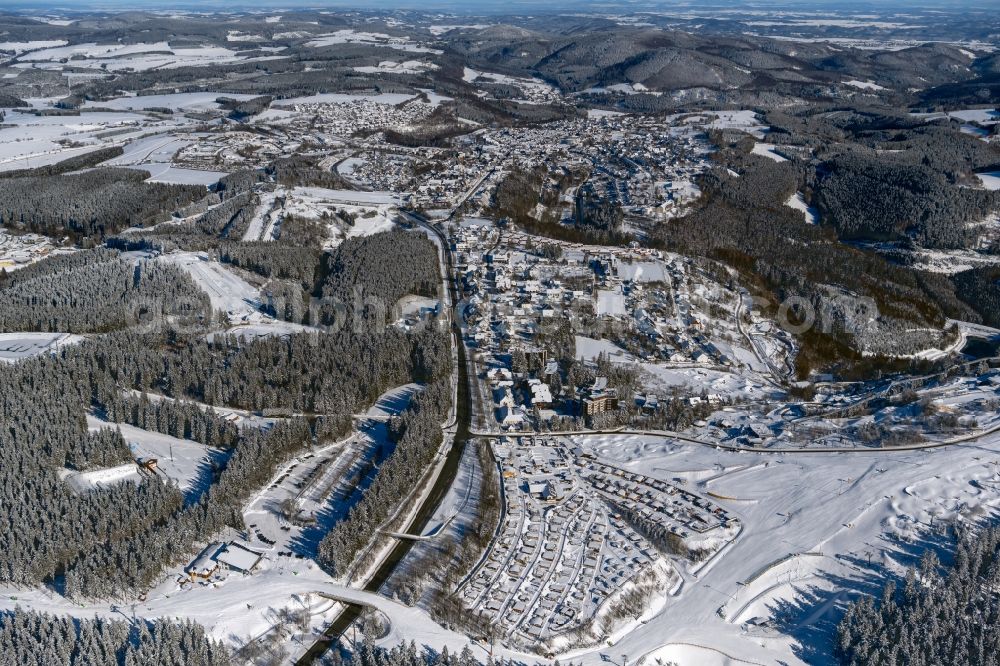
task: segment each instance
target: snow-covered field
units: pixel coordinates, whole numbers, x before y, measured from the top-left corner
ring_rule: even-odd
[[[884,90],[885,88],[871,81],[847,80],[849,81],[844,81],[844,84],[853,87],[863,90],[873,91]]]
[[[784,162],[788,160],[776,151],[778,147],[773,144],[757,142],[754,146],[751,152],[756,155],[763,156],[778,162]]]
[[[394,227],[397,210],[402,200],[401,195],[390,192],[376,192],[337,190],[315,187],[296,187],[288,192],[284,209],[285,214],[312,219],[319,219],[335,211],[340,211],[355,216],[353,226],[337,221],[329,221],[328,226],[329,238],[326,243],[327,248],[336,246],[346,237],[364,236],[390,230]]]
[[[381,62],[375,66],[359,66],[354,68],[354,70],[362,73],[395,73],[414,74],[438,67],[434,64],[416,60],[398,61],[387,60]]]
[[[363,100],[388,105],[396,105],[413,98],[413,95],[400,93],[386,93],[362,95],[357,95],[341,93],[321,93],[313,95],[275,100],[274,105],[282,107],[287,107],[296,105],[344,103],[355,102]]]
[[[151,181],[184,184],[212,184],[228,172],[174,163],[179,152],[201,140],[205,135],[189,133],[189,129],[196,121],[179,114],[166,116],[143,113],[144,109],[158,107],[186,110],[220,109],[214,100],[220,96],[212,93],[190,93],[185,94],[136,97],[126,96],[103,102],[88,102],[79,115],[61,116],[36,115],[17,111],[8,112],[0,132],[0,171],[46,166],[103,148],[122,146],[124,153],[105,162],[105,166],[141,168],[151,172]],[[39,101],[38,108],[44,109],[50,107],[50,101]],[[242,99],[250,96],[233,95]]]
[[[220,108],[216,100],[222,97],[243,101],[254,97],[253,95],[243,94],[202,92],[193,92],[189,93],[175,93],[137,96],[133,95],[120,97],[104,101],[88,101],[84,103],[84,108],[105,108],[123,111],[137,111],[153,108],[167,108],[176,112],[216,110]]]
[[[126,69],[141,71],[192,66],[207,66],[216,64],[275,59],[287,56],[275,55],[248,57],[228,48],[215,46],[174,47],[165,42],[130,44],[102,44],[92,43],[46,48],[23,54],[13,67],[61,70],[64,66],[62,60],[71,59],[74,67],[104,71],[116,71]]]
[[[625,296],[619,290],[599,290],[597,296],[596,311],[598,315],[625,316]]]
[[[139,483],[143,477],[136,463],[132,462],[113,467],[97,469],[79,472],[66,469],[59,472],[60,478],[76,493],[86,493],[90,491],[115,485],[126,482]]]
[[[988,126],[1000,123],[1000,109],[980,108],[973,109],[965,109],[947,112],[915,113],[911,113],[911,115],[929,121],[946,118]]]
[[[978,178],[982,183],[983,187],[993,191],[1000,190],[1000,172],[987,172],[976,174]]]
[[[437,310],[440,306],[440,301],[436,299],[414,295],[407,295],[400,298],[396,305],[401,316],[405,317],[410,316],[419,316],[427,312]]]
[[[174,252],[160,256],[159,260],[172,263],[186,270],[209,297],[213,310],[220,310],[226,313],[231,323],[236,324],[258,323],[264,317],[259,311],[262,296],[258,290],[219,262],[211,261],[205,253],[189,252]]]
[[[610,359],[622,362],[634,360],[632,356],[612,342],[605,340],[597,340],[581,336],[575,336],[576,358],[584,360],[592,360],[597,358],[601,354],[605,354]]]
[[[669,280],[666,267],[663,262],[657,261],[637,261],[632,263],[623,262],[618,265],[618,276],[623,280],[628,280],[641,283],[660,282],[666,282]]]
[[[162,131],[178,125],[178,121],[154,121],[145,116],[131,113],[92,112],[76,116],[38,116],[17,111],[8,111],[0,131],[0,171],[37,167],[47,165],[110,145],[114,145],[112,141],[101,136],[109,130],[147,130],[156,129]],[[120,141],[125,140],[128,135],[124,134],[114,137]],[[64,145],[68,142],[74,142],[72,146]]]
[[[557,94],[553,87],[541,79],[536,78],[518,77],[502,74],[475,70],[464,66],[463,75],[463,80],[468,83],[482,82],[509,85],[518,88],[522,93],[522,100],[534,102],[543,102]]]
[[[643,383],[649,390],[656,391],[660,394],[669,394],[673,388],[683,387],[687,393],[696,394],[704,391],[710,394],[732,397],[761,397],[765,390],[764,385],[758,380],[733,373],[702,367],[676,368],[665,364],[644,363],[640,365],[643,371],[649,374]]]
[[[177,167],[167,163],[146,163],[138,167],[151,173],[148,182],[175,184],[202,185],[208,186],[216,183],[229,173],[225,172]]]
[[[326,47],[340,44],[359,43],[385,47],[403,51],[422,53],[440,53],[440,51],[422,46],[405,37],[396,37],[383,33],[357,31],[353,29],[343,29],[335,32],[319,36],[307,42],[306,46],[317,48]]]
[[[818,212],[815,208],[810,206],[805,201],[802,192],[797,192],[790,197],[784,204],[790,207],[801,212],[808,224],[818,224]]]
[[[387,390],[366,412],[366,417],[383,419],[399,414],[406,408],[413,396],[423,388],[421,384],[411,383]]]
[[[329,205],[343,204],[364,205],[389,205],[398,206],[401,200],[399,194],[391,192],[372,192],[348,190],[338,190],[315,187],[297,187],[293,190],[295,195]]]
[[[711,129],[737,129],[745,131],[758,139],[762,139],[768,131],[767,127],[761,124],[756,114],[750,110],[740,110],[736,111],[710,111],[703,114],[695,114],[671,116],[666,119],[673,125],[679,122],[685,124],[702,124]]]
[[[211,479],[213,463],[221,466],[229,456],[228,452],[201,444],[190,440],[182,439],[120,423],[110,423],[93,416],[87,415],[88,429],[114,428],[119,429],[135,459],[152,458],[157,460],[157,474],[176,484],[181,491],[190,497],[196,497],[208,487]],[[71,477],[77,486],[94,482],[108,483],[113,476],[117,481],[140,478],[137,466],[133,463],[116,468],[117,474],[108,470],[92,473],[85,473]],[[132,474],[126,474],[127,468],[131,468]]]
[[[78,343],[84,338],[80,336],[66,333],[51,333],[20,332],[16,333],[0,333],[0,363],[11,363],[46,352],[55,352],[64,346]]]

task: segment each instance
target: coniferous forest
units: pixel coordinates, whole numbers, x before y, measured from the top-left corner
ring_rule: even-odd
[[[225,526],[242,527],[241,508],[247,497],[266,483],[277,465],[316,440],[342,436],[351,428],[350,415],[366,408],[386,389],[417,380],[430,385],[396,427],[396,455],[383,469],[372,498],[366,498],[348,530],[368,530],[381,502],[401,496],[440,438],[441,414],[447,411],[451,358],[448,336],[434,325],[406,333],[394,327],[309,332],[247,341],[234,336],[204,334],[213,320],[206,295],[179,269],[153,260],[124,261],[115,250],[99,249],[50,258],[7,276],[0,288],[4,329],[104,333],[53,354],[26,359],[0,372],[0,409],[6,425],[0,436],[0,581],[22,585],[49,584],[73,599],[117,599],[138,595],[157,581],[164,567],[190,559],[192,549]],[[87,470],[127,463],[132,457],[116,429],[88,430],[87,413],[232,451],[207,491],[187,499],[175,487],[152,478],[78,493],[60,478],[62,470]],[[283,413],[271,429],[239,428],[217,415],[212,406]],[[438,286],[436,253],[430,245],[431,260],[416,264],[392,289],[409,292]],[[163,327],[138,327],[153,298],[167,299],[188,326],[176,330],[168,317]],[[368,254],[368,268],[381,271],[377,254]]]
[[[916,570],[910,570],[901,589],[891,582],[886,585],[880,601],[867,596],[852,604],[840,624],[838,632],[838,652],[842,663],[854,666],[959,666],[971,664],[990,666],[1000,663],[1000,596],[997,591],[1000,580],[1000,529],[996,526],[980,530],[970,529],[960,535],[952,551],[952,562],[944,567],[932,550],[927,552]]]
[[[107,619],[82,620],[16,610],[11,612],[0,612],[0,659],[5,666],[51,666],[58,663],[67,666],[138,666],[144,664],[159,664],[175,666],[228,666],[232,663],[227,650],[223,646],[208,638],[200,626],[191,622],[177,623],[162,620],[134,623]]]

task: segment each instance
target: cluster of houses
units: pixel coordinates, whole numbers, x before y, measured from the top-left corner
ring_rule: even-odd
[[[588,173],[591,186],[605,197],[619,204],[628,218],[662,220],[681,215],[700,192],[692,183],[696,175],[704,171],[709,147],[701,128],[694,125],[666,126],[662,118],[624,115],[607,115],[597,118],[571,118],[533,127],[482,127],[455,141],[447,159],[431,159],[430,171],[413,180],[414,204],[426,209],[452,207],[484,174],[489,176],[483,192],[501,179],[504,168],[545,166],[550,173]],[[567,215],[572,211],[573,196],[569,191],[563,201]],[[431,154],[442,155],[441,149],[431,149]]]
[[[294,153],[301,141],[295,137],[274,132],[266,135],[259,132],[251,132],[240,129],[225,129],[221,132],[205,135],[183,147],[176,153],[171,163],[184,168],[207,170],[234,170],[238,168],[258,168],[275,159]]]
[[[658,219],[678,217],[700,192],[691,182],[703,170],[709,147],[702,134],[690,126],[663,127],[663,119],[652,116],[606,116],[590,124],[594,128],[582,136],[595,133],[602,137],[588,146],[593,164],[589,181],[594,190],[620,205],[627,215]]]
[[[466,607],[502,628],[512,643],[537,648],[540,641],[549,641],[574,630],[588,627],[617,591],[648,571],[661,557],[647,540],[609,511],[607,505],[578,474],[576,463],[581,452],[560,445],[557,440],[522,438],[515,444],[500,444],[494,448],[501,462],[506,508],[499,538],[494,540],[484,560],[459,591]]]
[[[72,250],[56,249],[49,238],[35,234],[10,234],[5,232],[0,227],[0,270],[11,271],[29,265],[46,257],[52,253],[67,252]]]
[[[589,461],[584,463],[581,475],[600,493],[616,505],[626,507],[642,518],[664,527],[673,534],[683,539],[690,537],[692,533],[706,534],[714,530],[724,530],[735,527],[738,521],[723,508],[712,503],[707,499],[666,482],[605,464]]]
[[[301,134],[307,140],[311,138],[319,145],[325,145],[330,138],[328,134],[341,139],[350,138],[362,131],[370,133],[374,130],[393,129],[412,125],[424,119],[434,110],[435,106],[416,100],[400,104],[385,104],[360,95],[352,99],[334,98],[325,101],[320,98],[294,103],[290,105],[295,111],[307,115],[310,126],[321,128],[322,134],[315,130]],[[289,105],[279,102],[275,106]]]
[[[696,270],[688,260],[647,249],[595,247],[538,238],[473,219],[454,230],[451,241],[462,289],[469,307],[465,308],[466,344],[475,350],[485,369],[483,395],[489,395],[497,426],[513,432],[552,421],[558,417],[588,418],[633,402],[646,411],[656,411],[661,405],[655,391],[637,396],[619,396],[602,376],[588,386],[564,386],[560,374],[560,358],[553,358],[551,341],[545,339],[552,328],[568,323],[575,336],[582,321],[605,323],[617,331],[618,339],[608,346],[619,360],[724,369],[739,365],[730,346],[716,338],[716,322],[690,303],[690,277]],[[712,393],[692,399],[721,403],[724,396]],[[730,309],[728,336],[739,335]],[[576,357],[584,357],[585,350],[577,348]]]

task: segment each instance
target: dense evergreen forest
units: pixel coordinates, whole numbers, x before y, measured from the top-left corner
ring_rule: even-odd
[[[158,664],[176,666],[229,666],[231,662],[228,653],[222,645],[208,638],[200,626],[191,622],[177,623],[161,620],[132,623],[118,620],[69,618],[17,610],[0,613],[0,661],[6,666],[133,666]]]
[[[311,290],[316,280],[316,274],[321,255],[318,248],[286,240],[286,231],[283,226],[281,241],[254,241],[222,244],[219,249],[219,257],[221,261],[253,272],[267,278],[289,279],[299,283],[302,288]]]
[[[403,643],[391,649],[377,648],[371,639],[366,638],[352,655],[346,658],[339,652],[333,651],[325,659],[324,664],[331,666],[478,666],[483,663],[475,658],[470,648],[466,647],[457,655],[450,654],[446,647],[438,654],[429,653],[417,647],[416,642]],[[496,661],[497,666],[504,666],[504,661]]]
[[[824,173],[818,181],[816,203],[822,219],[835,226],[840,237],[847,240],[896,241],[910,239],[923,247],[942,248],[964,248],[972,246],[979,235],[973,224],[982,221],[986,215],[1000,206],[1000,195],[989,191],[958,187],[949,181],[940,169],[923,163],[914,164],[883,153],[872,152],[867,154],[849,154],[836,157],[823,165]]]
[[[390,387],[418,380],[431,386],[399,425],[395,461],[385,465],[374,490],[380,500],[399,494],[424,461],[425,442],[440,436],[440,412],[448,406],[439,386],[450,378],[449,336],[433,325],[407,334],[392,327],[305,333],[247,341],[220,333],[208,338],[208,298],[179,269],[150,259],[127,263],[116,251],[102,248],[49,258],[4,277],[0,289],[0,323],[9,330],[50,330],[106,333],[51,355],[34,357],[10,366],[0,376],[0,410],[7,424],[0,435],[0,581],[26,585],[51,584],[71,598],[126,598],[149,588],[167,566],[185,560],[194,546],[227,525],[242,527],[241,508],[247,497],[266,483],[279,463],[311,442],[344,435],[351,427],[351,415],[365,408]],[[86,413],[230,450],[207,491],[187,499],[176,487],[150,479],[78,493],[59,477],[63,469],[86,470],[129,462],[131,456],[120,434],[114,429],[88,431]],[[382,295],[438,290],[438,266],[435,245],[417,234],[384,234],[356,244],[359,264],[340,256],[325,277],[336,289],[350,289],[350,280],[367,280],[368,272],[385,277],[376,283]],[[224,235],[249,201],[236,193],[200,219],[204,237]],[[268,431],[237,427],[219,417],[210,406],[276,411],[282,415]],[[147,332],[139,325],[157,297],[173,306],[189,300],[183,333],[168,322]],[[415,262],[404,261],[400,251],[381,253],[390,237],[414,252]],[[367,514],[359,513],[352,525],[360,527]]]
[[[207,296],[182,269],[154,260],[125,261],[113,250],[98,248],[49,258],[0,279],[0,331],[31,331],[85,333],[101,333],[139,324],[164,316],[194,321],[205,320],[211,315],[211,305]]]
[[[996,593],[1000,582],[1000,528],[993,527],[981,530],[969,530],[960,535],[953,551],[953,563],[943,568],[932,550],[925,555],[918,570],[909,572],[901,591],[891,582],[886,585],[880,603],[867,595],[850,606],[839,627],[837,651],[842,663],[854,666],[963,666],[967,665],[992,666],[1000,663],[1000,596]]]
[[[622,230],[623,212],[618,204],[598,195],[589,184],[581,186],[574,207],[572,224],[564,224],[559,213],[560,200],[569,187],[585,176],[579,174],[550,173],[545,166],[530,168],[516,168],[507,173],[496,189],[491,204],[491,214],[498,219],[505,219],[534,234],[571,242],[612,245],[626,245],[634,238]],[[540,218],[536,216],[536,210],[541,204],[543,212]]]
[[[779,144],[814,149],[817,160],[807,166],[804,181],[823,222],[835,228],[840,238],[850,240],[906,242],[929,248],[972,248],[979,232],[973,225],[1000,208],[1000,194],[979,188],[974,173],[1000,166],[1000,147],[957,130],[947,122],[931,124],[902,112],[893,113],[880,109],[836,109],[829,113],[821,107],[793,115],[777,111],[767,114],[773,137]]]
[[[0,172],[0,179],[51,176],[59,175],[88,168],[122,155],[125,151],[121,146],[98,149],[78,156],[63,160],[54,164],[30,169],[17,169]]]
[[[952,276],[958,296],[978,312],[982,317],[984,323],[995,328],[1000,328],[1000,266],[984,266],[960,272]]]
[[[241,526],[239,510],[246,496],[263,485],[283,458],[310,442],[314,436],[304,419],[286,419],[266,432],[250,429],[236,432],[213,416],[193,417],[193,406],[152,403],[121,391],[155,389],[166,394],[253,408],[286,407],[290,410],[315,410],[347,415],[367,405],[386,388],[413,380],[436,381],[449,374],[450,355],[444,334],[429,329],[411,341],[395,332],[381,338],[352,339],[351,334],[304,334],[284,339],[264,339],[239,347],[235,340],[224,338],[214,343],[180,340],[168,333],[162,338],[125,333],[114,334],[64,350],[58,357],[36,357],[15,365],[0,378],[0,405],[11,426],[0,432],[0,515],[0,580],[33,585],[63,573],[65,592],[72,597],[111,597],[138,592],[151,584],[164,566],[186,556],[187,550],[225,525]],[[212,487],[195,502],[186,504],[176,488],[151,480],[76,494],[57,475],[66,465],[81,469],[122,461],[124,454],[120,438],[108,433],[88,434],[84,414],[93,407],[123,421],[233,449],[233,454]],[[427,346],[415,352],[422,339]]]
[[[97,242],[125,228],[167,219],[170,213],[207,195],[205,186],[171,185],[144,182],[149,172],[114,168],[99,168],[81,173],[53,176],[42,175],[0,179],[0,222],[15,229],[59,237],[68,235],[89,243]]]
[[[320,288],[320,294],[325,301],[321,317],[324,323],[331,323],[344,315],[344,309],[353,310],[359,305],[357,314],[365,321],[385,320],[398,300],[408,294],[439,297],[440,281],[439,258],[436,245],[422,234],[394,230],[373,235],[347,239],[325,258],[324,272],[326,277]]]

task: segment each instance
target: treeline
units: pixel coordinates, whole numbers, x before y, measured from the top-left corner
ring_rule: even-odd
[[[48,256],[15,271],[0,273],[0,289],[23,283],[38,277],[53,275],[66,270],[83,268],[96,263],[111,261],[119,255],[117,251],[101,247],[89,250]]]
[[[979,222],[1000,206],[1000,195],[989,191],[959,187],[949,182],[941,171],[921,163],[914,164],[902,163],[892,155],[852,153],[840,156],[824,164],[825,173],[820,176],[816,191],[815,203],[823,220],[835,226],[840,238],[856,240],[896,241],[910,239],[924,247],[943,248],[965,248],[975,244],[979,234],[973,223]]]
[[[395,443],[394,449],[387,460],[379,466],[376,477],[359,502],[352,507],[346,519],[336,523],[319,544],[318,560],[336,577],[344,576],[360,551],[372,540],[376,530],[385,522],[415,488],[418,481],[433,460],[442,442],[442,423],[446,418],[451,400],[451,383],[448,375],[444,375],[412,399],[408,408],[390,423],[390,437]]]
[[[533,169],[520,168],[511,170],[499,183],[495,191],[492,203],[493,215],[498,218],[507,218],[516,224],[523,225],[527,223],[539,201],[540,193],[544,182],[545,170],[541,167]]]
[[[81,173],[55,176],[34,176],[0,179],[0,222],[15,229],[53,236],[69,235],[78,239],[100,240],[130,226],[145,225],[153,221],[165,219],[168,213],[207,195],[204,186],[146,183],[149,173],[130,169],[99,168]]]
[[[576,174],[556,173],[551,175],[545,167],[540,166],[532,169],[518,168],[508,172],[496,188],[491,205],[491,214],[500,219],[507,219],[530,233],[568,242],[609,245],[626,245],[632,238],[621,231],[622,211],[616,203],[598,197],[593,193],[580,195],[574,208],[574,224],[563,224],[559,214],[561,196],[576,179]],[[540,203],[543,211],[541,218],[535,217],[535,212]]]
[[[215,101],[224,109],[229,111],[229,117],[235,120],[244,120],[255,115],[257,115],[268,109],[273,98],[269,96],[265,95],[241,101],[226,97],[220,97]]]
[[[1000,582],[1000,528],[992,527],[978,531],[970,529],[961,534],[954,548],[952,564],[943,569],[933,551],[926,551],[918,571],[910,570],[901,591],[893,582],[886,583],[880,603],[865,595],[849,607],[838,628],[837,656],[843,664],[873,666],[933,665],[938,666],[994,666],[1000,663],[1000,596],[996,593]]]
[[[19,108],[30,107],[31,105],[16,96],[6,93],[0,92],[0,120],[4,120],[5,113],[1,108]]]
[[[130,622],[101,619],[84,619],[51,615],[17,609],[0,613],[0,653],[6,666],[51,666],[57,664],[65,666],[129,666],[141,664],[159,664],[175,666],[229,666],[231,662],[227,651],[221,644],[209,638],[202,627],[190,621],[179,623],[162,620]]]
[[[451,108],[446,105],[441,105],[418,125],[404,130],[389,128],[383,130],[386,141],[393,144],[410,147],[430,146],[437,147],[445,147],[449,145],[452,138],[470,133],[470,126],[461,122],[451,115]]]
[[[316,274],[321,254],[318,248],[286,241],[285,229],[282,228],[282,239],[278,241],[253,241],[222,244],[219,248],[220,261],[251,271],[267,278],[287,279],[296,281],[304,288],[311,290],[316,280]]]
[[[300,186],[307,186],[350,190],[355,188],[334,171],[319,167],[317,158],[301,155],[296,155],[289,157],[276,159],[267,167],[266,172],[273,177],[277,184],[291,187]]]
[[[213,409],[181,400],[177,401],[166,399],[151,400],[144,392],[137,396],[113,389],[99,396],[108,421],[126,423],[143,429],[198,442],[207,446],[226,449],[234,447],[239,440],[240,432],[237,426],[221,417]]]
[[[113,376],[135,389],[156,391],[173,398],[193,400],[213,405],[255,410],[279,408],[297,413],[350,414],[371,403],[388,388],[410,382],[430,380],[441,374],[450,364],[450,351],[446,334],[429,327],[411,334],[392,328],[354,332],[346,329],[333,333],[301,333],[287,336],[259,338],[249,342],[230,336],[218,335],[212,341],[190,340],[167,353],[130,348],[130,354],[117,356]]]
[[[578,191],[575,204],[575,220],[577,224],[591,227],[600,232],[611,234],[620,232],[624,216],[620,205],[604,197],[598,196],[593,187],[589,186],[581,187]]]
[[[22,169],[0,172],[0,179],[49,176],[55,176],[92,167],[124,154],[124,149],[118,146],[99,149],[66,159],[51,165],[28,169]]]
[[[77,470],[84,470],[95,467],[109,467],[125,463],[132,460],[131,452],[118,429],[105,427],[84,435],[75,446],[67,448],[63,457],[64,461],[63,466]]]
[[[235,195],[226,199],[197,218],[195,225],[198,230],[207,235],[239,239],[245,234],[254,215],[256,203],[256,198],[248,192]]]
[[[107,239],[106,245],[123,251],[152,250],[168,253],[177,249],[189,251],[211,251],[228,239],[239,241],[247,231],[253,219],[258,201],[257,197],[250,191],[238,192],[226,189],[202,202],[203,212],[194,211],[195,218],[191,221],[167,221],[150,228],[128,230],[124,233]]]
[[[320,288],[320,296],[325,300],[321,316],[323,323],[331,323],[343,316],[345,308],[350,310],[361,307],[353,313],[363,321],[372,321],[387,317],[398,300],[408,294],[439,298],[440,273],[438,252],[434,243],[422,234],[394,230],[368,236],[348,238],[325,258],[323,270],[326,276]]]
[[[981,315],[984,323],[995,328],[1000,328],[1000,266],[990,265],[970,269],[957,273],[951,277],[955,283],[957,295]]]
[[[115,251],[99,249],[45,260],[7,279],[6,284],[0,283],[0,330],[84,333],[99,333],[154,321],[162,317],[181,317],[195,321],[207,318],[211,312],[209,299],[181,269],[161,262],[142,260],[133,265],[121,259]]]
[[[333,666],[481,666],[482,662],[477,660],[468,645],[457,655],[451,655],[446,645],[439,654],[430,653],[418,649],[415,642],[403,643],[390,649],[376,647],[372,637],[367,636],[350,657],[345,659],[339,651],[332,651],[324,663]],[[499,666],[507,666],[502,659],[491,662]]]

